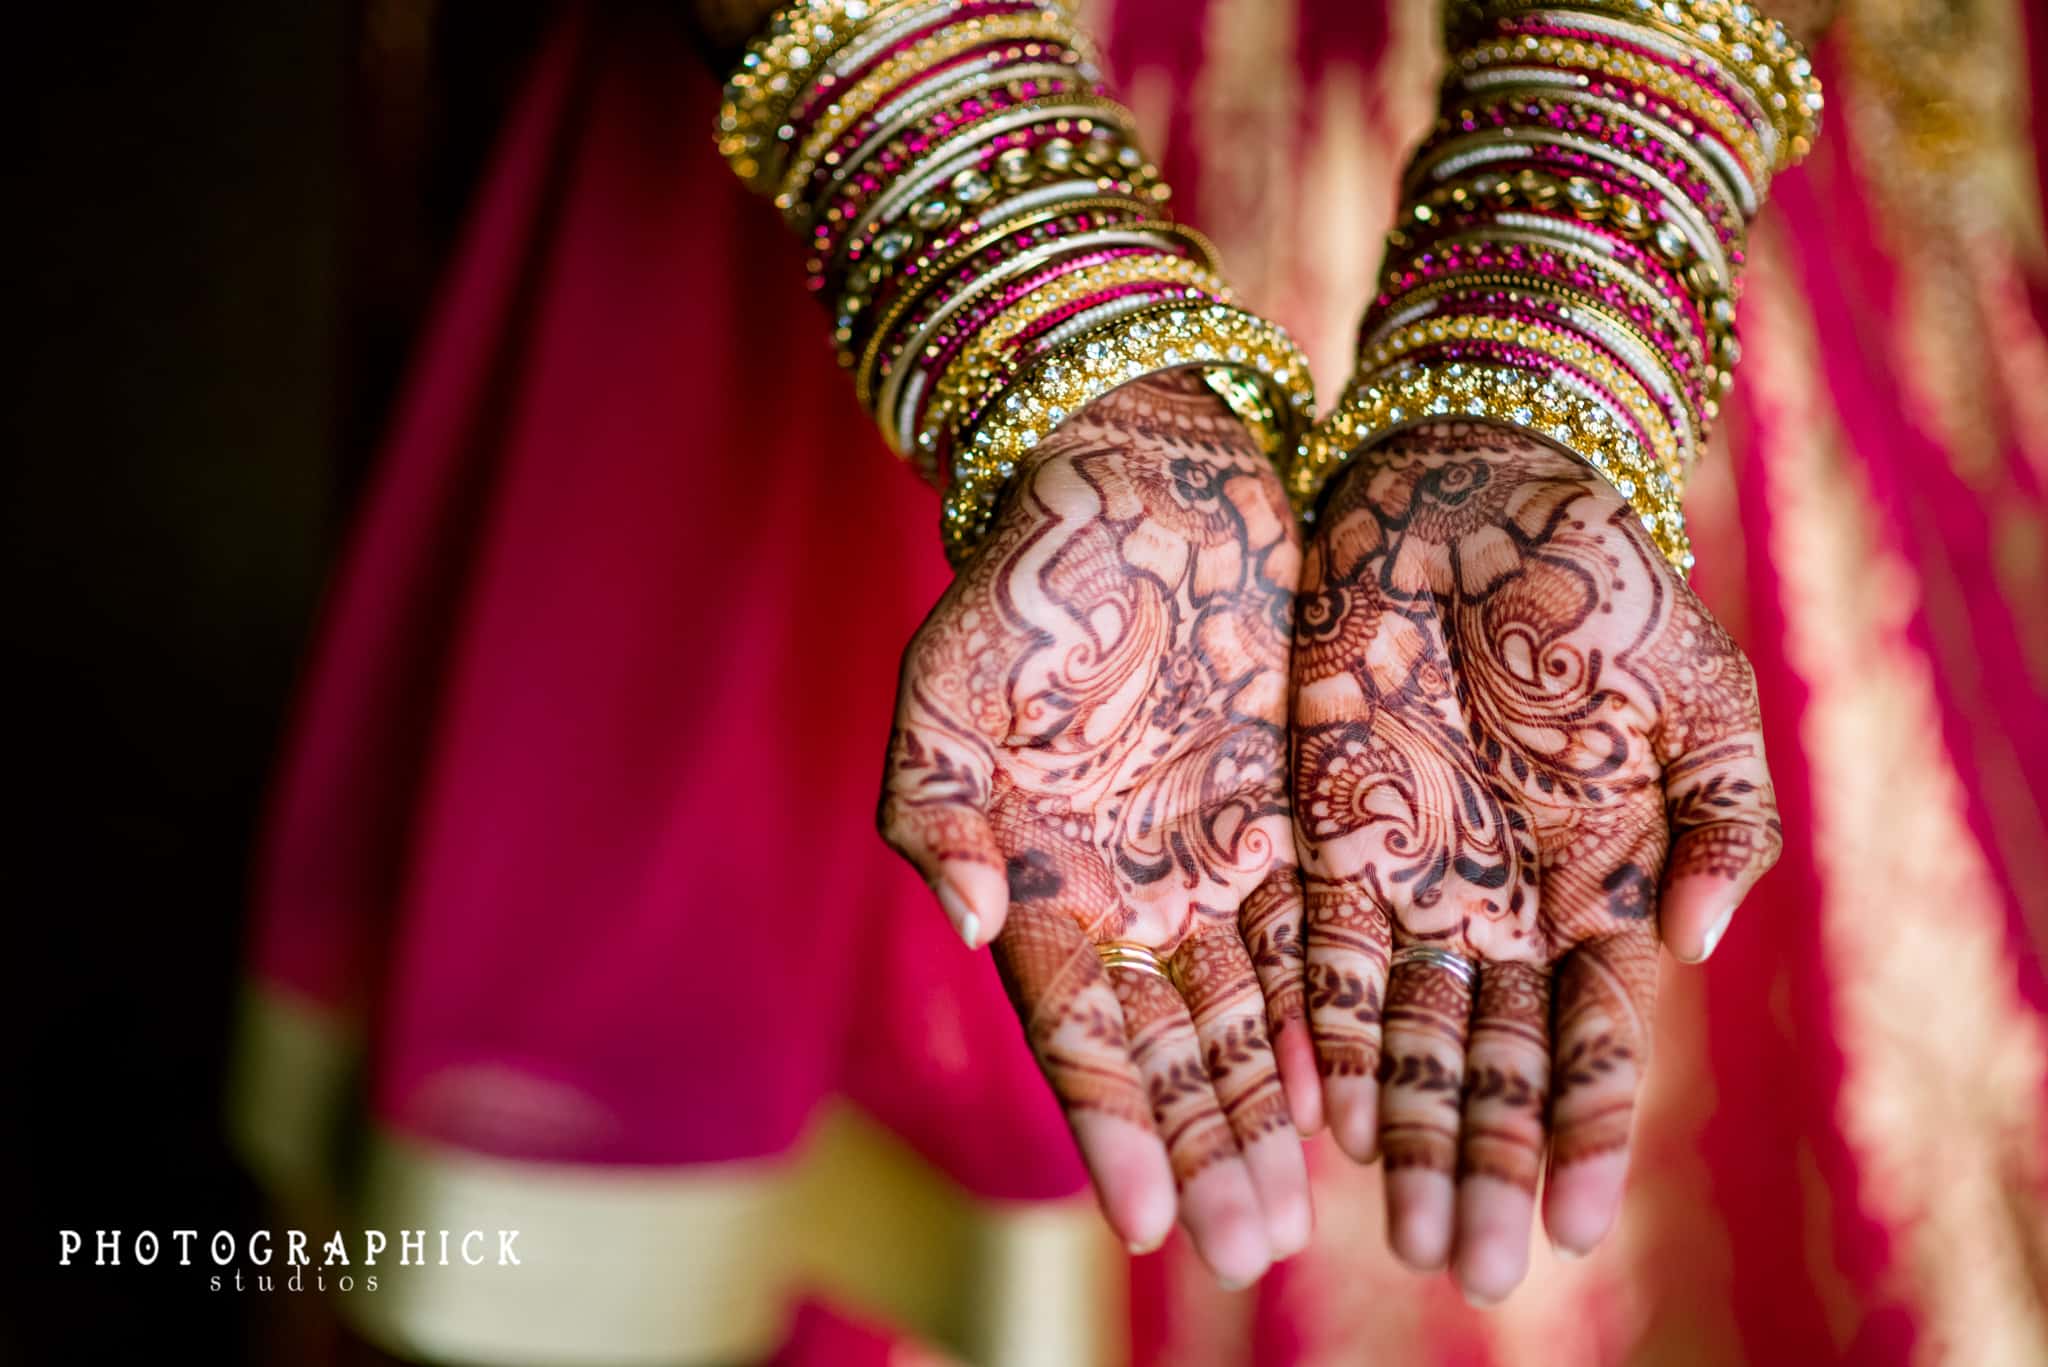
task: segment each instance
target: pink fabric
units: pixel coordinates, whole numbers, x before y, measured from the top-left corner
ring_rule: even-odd
[[[571,17],[551,42],[506,139],[328,609],[258,879],[257,972],[322,1002],[343,1003],[381,978],[371,1108],[379,1122],[485,1153],[592,1163],[691,1163],[783,1153],[827,1094],[850,1095],[981,1194],[1017,1198],[1069,1194],[1083,1182],[1070,1140],[1023,1046],[987,958],[962,951],[915,876],[881,845],[870,826],[901,645],[946,580],[933,497],[883,449],[835,366],[793,242],[719,163],[704,133],[717,88],[670,30],[650,20]],[[525,1107],[507,1079],[556,1101]]]

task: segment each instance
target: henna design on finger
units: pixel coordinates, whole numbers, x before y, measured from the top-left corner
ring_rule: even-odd
[[[1486,1175],[1533,1193],[1541,1167],[1548,1102],[1550,1039],[1550,985],[1547,971],[1522,962],[1483,965],[1475,1006],[1464,1089],[1460,1176]]]
[[[1219,917],[1205,922],[1176,949],[1170,967],[1201,1040],[1203,1058],[1215,1095],[1242,1147],[1265,1135],[1291,1129],[1291,1119],[1262,1019],[1264,1008],[1250,958],[1235,928]]]
[[[1381,1062],[1385,986],[1391,952],[1391,929],[1384,896],[1371,885],[1375,874],[1369,868],[1361,882],[1336,882],[1312,875],[1305,880],[1305,918],[1310,949],[1306,973],[1306,999],[1315,1034],[1319,1072],[1324,1076],[1376,1078]]]
[[[1269,1030],[1276,1033],[1286,1021],[1305,1019],[1306,1004],[1304,907],[1298,867],[1291,862],[1276,864],[1242,904],[1239,914],[1240,933],[1260,982],[1266,985],[1266,1005]]]
[[[1556,984],[1555,1056],[1553,1064],[1552,1164],[1563,1166],[1627,1147],[1637,1088],[1649,1061],[1649,1015],[1655,994],[1656,948],[1652,931],[1644,925],[1624,934],[1586,944],[1564,959]]]
[[[993,946],[997,963],[1042,1068],[1069,1113],[1098,1112],[1159,1130],[1182,1183],[1289,1120],[1268,1040],[1258,969],[1293,955],[1296,971],[1277,974],[1276,1020],[1303,1011],[1301,903],[1293,888],[1286,733],[1288,663],[1301,550],[1279,476],[1241,421],[1191,372],[1167,372],[1128,383],[1060,423],[1016,474],[992,527],[907,648],[879,818],[889,841],[926,871],[955,856],[1004,869],[1009,915]],[[1093,946],[1111,939],[1144,944],[1174,966],[1174,981],[1100,964]]]
[[[1037,1062],[1066,1112],[1088,1111],[1149,1128],[1153,1110],[1127,1051],[1125,1022],[1093,949],[1074,927],[1055,915],[1027,907],[1015,909],[993,947],[998,970]]]
[[[1413,1168],[1452,1173],[1456,1172],[1460,1105],[1465,1082],[1465,1059],[1472,1001],[1470,989],[1449,970],[1423,962],[1395,966],[1388,985],[1384,1022],[1385,1051],[1378,1067],[1381,1087],[1380,1150],[1388,1171]]]
[[[1109,969],[1109,977],[1121,1005],[1128,1036],[1130,1056],[1144,1079],[1151,1114],[1166,1145],[1175,1180],[1182,1187],[1213,1164],[1239,1156],[1238,1143],[1219,1102],[1187,1008],[1170,983],[1152,973],[1124,968]]]
[[[1744,885],[1776,859],[1783,835],[1763,758],[1754,676],[1740,650],[1663,560],[1620,495],[1576,457],[1529,435],[1483,423],[1450,422],[1409,429],[1360,454],[1329,489],[1307,552],[1294,644],[1294,803],[1307,892],[1309,1007],[1326,1073],[1357,1066],[1365,1054],[1325,1035],[1318,1003],[1363,1001],[1363,980],[1336,967],[1361,949],[1321,929],[1342,917],[1326,890],[1367,888],[1398,935],[1440,943],[1481,962],[1478,998],[1468,1026],[1457,985],[1398,969],[1371,1024],[1381,1082],[1382,1148],[1392,1166],[1459,1167],[1533,1189],[1548,1128],[1553,1162],[1567,1164],[1623,1148],[1648,1046],[1660,903],[1671,879],[1705,874]]]

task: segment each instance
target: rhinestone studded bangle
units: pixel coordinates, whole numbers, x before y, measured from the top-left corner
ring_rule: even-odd
[[[1254,385],[1263,396],[1267,432],[1283,436],[1304,424],[1314,404],[1306,358],[1286,331],[1237,306],[1199,301],[1199,291],[1189,288],[1195,299],[1153,307],[1076,338],[1034,364],[975,427],[958,452],[943,503],[942,526],[946,552],[957,565],[978,545],[994,514],[1000,496],[1032,449],[1065,418],[1121,385],[1152,372],[1189,366],[1236,376]]]

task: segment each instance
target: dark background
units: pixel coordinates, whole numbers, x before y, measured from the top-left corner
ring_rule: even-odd
[[[276,1362],[277,1297],[208,1292],[204,1267],[176,1268],[174,1247],[151,1269],[58,1268],[58,1230],[95,1231],[264,1228],[262,1198],[225,1150],[219,1120],[221,1064],[235,995],[248,849],[302,646],[413,335],[542,6],[378,0],[224,4],[51,8],[11,41],[17,141],[8,149],[12,327],[0,535],[16,801],[9,830],[12,923],[30,928],[13,969],[8,1059],[20,1073],[6,1100],[25,1215],[11,1214],[0,1363]]]

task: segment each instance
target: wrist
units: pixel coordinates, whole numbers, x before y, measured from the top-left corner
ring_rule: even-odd
[[[1253,431],[1194,368],[1148,373],[1121,385],[1066,418],[1021,461],[999,497],[991,521],[993,527],[1041,516],[1046,501],[1045,476],[1050,468],[1087,464],[1089,483],[1111,521],[1122,521],[1132,507],[1164,497],[1188,506],[1207,504],[1225,481],[1249,478],[1267,489],[1265,500],[1280,522],[1290,524],[1278,470]]]
[[[1619,509],[1626,501],[1577,454],[1558,444],[1510,425],[1479,419],[1457,419],[1414,425],[1359,450],[1331,478],[1324,492],[1322,525],[1328,527],[1361,502],[1374,498],[1374,489],[1395,482],[1411,482],[1418,476],[1455,464],[1484,468],[1482,478],[1464,481],[1475,489],[1482,484],[1497,491],[1536,481],[1553,486],[1574,485],[1575,495]],[[1508,508],[1501,506],[1498,521],[1508,520]]]

